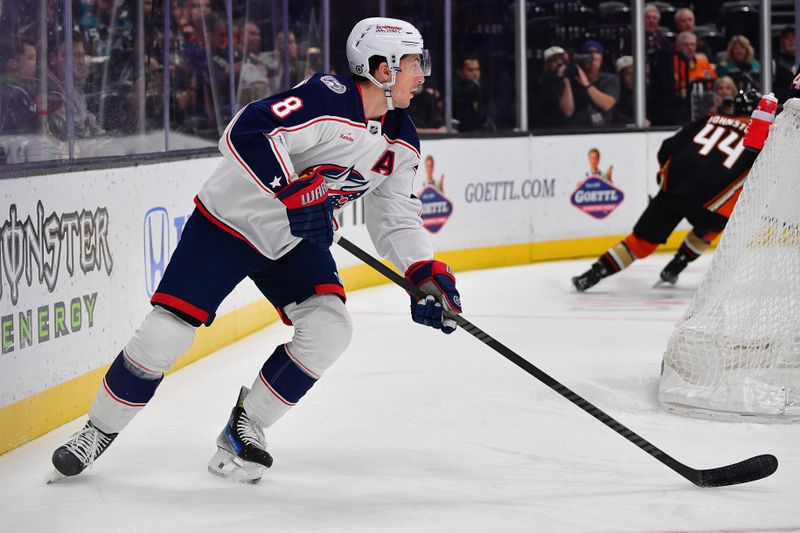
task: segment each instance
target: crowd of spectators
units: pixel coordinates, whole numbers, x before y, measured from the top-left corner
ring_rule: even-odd
[[[733,32],[727,39],[710,23],[697,27],[695,13],[689,7],[675,8],[665,1],[645,5],[644,14],[645,46],[645,95],[648,125],[678,125],[716,109],[717,87],[714,82],[723,77],[738,90],[761,89],[761,69],[756,50],[747,35]],[[533,128],[587,127],[614,125],[630,125],[634,123],[633,60],[630,54],[630,43],[615,42],[611,51],[603,39],[590,38],[570,48],[565,42],[557,42],[540,52],[542,61],[540,72],[531,92],[531,124]],[[793,27],[785,26],[780,30],[773,62],[773,86],[776,93],[787,91],[795,70],[795,32]],[[592,51],[593,61],[589,61],[585,54]]]
[[[124,137],[163,130],[167,105],[170,131],[211,145],[236,111],[247,102],[265,97],[296,84],[322,68],[318,12],[305,21],[294,20],[286,32],[281,18],[256,2],[234,2],[233,23],[229,24],[223,0],[174,0],[171,4],[169,36],[164,34],[164,3],[153,0],[73,0],[73,28],[64,29],[63,1],[19,0],[0,12],[0,136],[37,135],[52,140],[45,152],[60,151],[63,158],[68,140]],[[599,12],[604,9],[610,25],[560,28],[540,49],[541,41],[529,41],[533,79],[529,86],[530,128],[586,128],[631,125],[634,121],[634,61],[631,54],[629,12],[615,15],[607,6],[623,2],[593,3]],[[674,126],[718,107],[719,91],[760,88],[761,67],[750,36],[731,28],[709,31],[709,9],[702,13],[699,27],[693,9],[657,2],[644,7],[647,124]],[[507,110],[516,105],[511,98],[497,101],[498,85],[513,84],[513,74],[497,79],[497,55],[470,42],[459,42],[452,74],[452,128],[458,132],[489,132],[510,127]],[[445,98],[442,75],[426,84],[412,102],[410,112],[421,133],[445,132]],[[773,57],[774,89],[780,98],[795,74],[795,31],[789,25],[777,32]],[[579,20],[583,10],[561,13],[561,20]],[[496,75],[482,79],[482,65]],[[72,40],[72,55],[68,57],[67,36]],[[39,28],[39,20],[46,20],[47,28]],[[122,143],[108,143],[118,150]],[[38,12],[46,4],[46,16]]]
[[[47,157],[60,150],[60,157],[65,157],[68,136],[76,141],[93,138],[92,147],[103,145],[97,139],[122,137],[164,129],[164,75],[170,76],[169,104],[170,130],[210,142],[217,138],[237,109],[248,102],[288,88],[321,69],[320,47],[310,44],[318,37],[307,31],[302,40],[292,28],[284,34],[275,18],[253,19],[235,11],[231,32],[222,2],[214,0],[173,0],[167,60],[164,53],[163,3],[152,0],[74,0],[72,32],[64,30],[63,2],[49,2],[45,28],[39,27],[41,2],[22,0],[0,14],[0,137],[33,136],[48,141]],[[0,158],[13,158],[7,141],[0,152]],[[108,144],[109,151],[120,150],[121,143]],[[72,40],[71,58],[66,45],[68,33]],[[71,69],[71,88],[67,88],[67,74]],[[67,118],[72,118],[69,132]]]

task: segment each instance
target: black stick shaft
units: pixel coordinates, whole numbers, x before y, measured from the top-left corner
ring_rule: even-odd
[[[749,481],[770,475],[777,467],[777,460],[771,456],[759,456],[729,467],[737,467],[735,474],[726,467],[706,471],[696,470],[681,463],[543,371],[489,335],[460,315],[452,316],[462,329],[486,344],[501,355],[601,422],[680,475],[699,486],[718,486]],[[339,245],[359,259],[379,272],[417,298],[426,298],[424,292],[374,257],[340,235],[337,241]]]

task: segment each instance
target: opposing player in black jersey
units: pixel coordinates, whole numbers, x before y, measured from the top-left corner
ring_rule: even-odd
[[[754,91],[742,92],[723,106],[722,112],[711,114],[692,122],[664,141],[658,153],[660,191],[651,201],[635,225],[632,233],[609,249],[584,273],[571,279],[574,286],[580,293],[595,285],[602,279],[623,270],[635,261],[651,254],[659,244],[663,244],[684,217],[693,227],[672,259],[660,273],[660,280],[674,284],[687,265],[701,255],[725,227],[750,169],[760,150],[743,142],[751,113],[759,103],[760,95]]]

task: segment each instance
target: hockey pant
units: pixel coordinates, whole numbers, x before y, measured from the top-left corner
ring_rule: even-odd
[[[659,244],[664,244],[682,219],[686,218],[693,227],[681,245],[678,252],[684,254],[690,262],[703,253],[723,230],[727,223],[735,198],[732,202],[721,205],[715,212],[704,207],[689,204],[685,200],[662,191],[652,199],[634,227],[633,232],[624,239],[610,248],[598,260],[607,270],[610,275],[626,268],[636,260],[646,257],[654,251]]]

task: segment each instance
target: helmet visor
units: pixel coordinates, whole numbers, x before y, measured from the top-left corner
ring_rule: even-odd
[[[411,76],[429,76],[431,72],[431,61],[429,51],[425,49],[419,54],[410,54],[403,57],[399,71]]]

